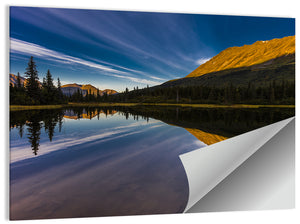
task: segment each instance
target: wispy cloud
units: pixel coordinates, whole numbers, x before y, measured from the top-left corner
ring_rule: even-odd
[[[10,42],[10,51],[11,53],[34,56],[62,63],[69,64],[75,64],[82,65],[99,70],[103,72],[102,74],[112,76],[117,78],[126,79],[135,82],[145,84],[156,85],[161,83],[161,82],[145,79],[137,77],[132,77],[128,72],[119,70],[120,69],[113,68],[109,66],[98,63],[67,55],[44,47],[36,44],[12,38],[11,37]],[[125,70],[137,72],[138,71],[134,70],[120,66],[114,66],[121,68]],[[152,76],[152,79],[159,79],[159,78]]]
[[[90,18],[83,17],[79,20],[74,18],[72,15],[64,13],[59,10],[51,10],[47,11],[53,16],[67,22],[81,31],[81,32],[87,34],[84,36],[91,36],[90,40],[94,45],[98,45],[100,43],[93,39],[101,39],[114,46],[114,48],[119,50],[119,54],[124,54],[135,59],[139,56],[145,57],[153,59],[157,62],[161,63],[165,66],[180,69],[189,72],[189,68],[184,64],[181,63],[173,57],[172,58],[173,54],[169,54],[174,51],[166,51],[161,45],[157,45],[157,43],[147,36],[133,25],[124,20],[125,19],[117,15],[111,14],[109,17],[103,13],[99,16],[93,18],[94,20],[90,22]],[[96,23],[97,19],[101,19],[102,23]],[[85,26],[87,21],[89,21],[89,26]],[[167,23],[165,27],[170,26]],[[177,36],[179,33],[173,33]]]
[[[201,65],[205,63],[211,59],[212,58],[202,58],[198,59],[195,63],[198,65]]]

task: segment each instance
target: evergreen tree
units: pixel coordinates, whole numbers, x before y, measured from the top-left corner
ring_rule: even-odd
[[[57,87],[58,91],[61,91],[61,83],[59,77],[57,79]]]
[[[46,88],[47,84],[46,82],[46,78],[44,77],[43,76],[42,87],[45,88]]]
[[[53,80],[52,75],[49,69],[48,69],[47,73],[46,78],[43,78],[43,82],[42,87],[43,87],[42,92],[42,97],[41,102],[44,104],[53,104],[57,103],[57,92],[56,88],[53,83]]]
[[[64,99],[63,94],[61,88],[61,83],[59,78],[57,78],[57,95],[58,103],[63,103]]]
[[[46,77],[46,88],[50,91],[52,91],[54,87],[53,80],[52,76],[49,69],[48,69]]]
[[[20,74],[18,71],[17,77],[16,86],[17,88],[21,88],[22,87]]]
[[[39,104],[40,102],[40,91],[39,84],[38,79],[39,81],[38,72],[36,68],[36,65],[34,61],[32,55],[28,63],[28,66],[25,73],[27,78],[27,82],[26,86],[27,92],[32,101],[33,104]]]

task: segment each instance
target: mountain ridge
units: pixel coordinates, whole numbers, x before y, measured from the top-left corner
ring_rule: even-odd
[[[226,49],[205,63],[201,65],[185,77],[168,81],[158,86],[163,88],[170,87],[207,86],[214,87],[222,87],[232,85],[236,87],[241,86],[246,86],[251,83],[257,86],[264,86],[267,82],[274,81],[295,81],[295,36],[290,36],[279,39],[275,39],[268,41],[257,41],[251,45],[245,45],[241,47],[231,47]],[[249,58],[245,56],[250,55]],[[238,52],[239,49],[242,52]]]
[[[246,45],[239,47],[230,47],[222,51],[218,54],[205,63],[201,65],[193,71],[183,78],[198,77],[209,73],[238,68],[247,67],[263,63],[282,56],[291,54],[295,54],[295,36],[288,36],[281,38],[276,38],[271,40],[263,41],[257,41],[250,45]]]
[[[84,96],[89,93],[90,93],[96,96],[99,92],[100,97],[101,96],[105,95],[103,94],[111,95],[119,93],[116,90],[110,89],[101,90],[90,84],[80,84],[75,83],[71,84],[66,84],[61,86],[61,87],[63,94],[71,96],[79,90]]]
[[[113,95],[119,93],[115,90],[111,89],[107,89],[101,90],[90,84],[82,84],[73,83],[69,84],[66,84],[61,86],[61,89],[64,95],[68,95],[68,96],[72,95],[78,91],[79,90],[84,96],[88,94],[90,90],[90,93],[96,96],[99,90],[99,95],[102,96],[106,93],[108,95]],[[17,81],[17,75],[10,73],[9,76],[9,84],[14,87],[16,85]],[[26,85],[27,79],[21,76],[20,77],[21,85]],[[39,85],[41,86],[41,84],[39,81]]]

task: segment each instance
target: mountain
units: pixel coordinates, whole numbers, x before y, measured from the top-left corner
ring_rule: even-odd
[[[231,47],[224,50],[207,62],[201,65],[196,69],[185,77],[197,77],[206,74],[219,71],[237,68],[246,67],[263,63],[271,60],[277,58],[291,54],[295,54],[295,36],[289,36],[279,39],[275,39],[268,41],[258,41],[251,45],[245,45],[241,47]]]
[[[17,75],[11,74],[9,74],[9,81],[10,85],[15,86],[17,82]],[[26,79],[22,77],[20,77],[21,85],[24,85],[24,81],[26,84]]]
[[[119,93],[118,92],[114,90],[110,89],[106,89],[101,92],[108,94],[106,95],[111,95]]]
[[[68,84],[61,86],[62,93],[67,96],[70,96],[78,92],[79,91],[84,97],[87,93],[87,91],[86,90],[82,90],[82,85],[79,85],[75,83],[73,84]]]
[[[295,81],[295,36],[291,36],[280,39],[275,39],[268,41],[258,41],[251,45],[247,45],[240,47],[232,47],[225,50],[220,53],[207,62],[201,65],[187,76],[183,78],[169,81],[161,85],[161,87],[184,86],[213,86],[218,87],[231,84],[237,86],[246,86],[250,82],[256,85],[263,85],[267,82],[276,80],[280,81],[284,80],[291,81]]]
[[[97,95],[97,91],[99,91],[100,96],[101,95],[100,90],[93,86],[94,85],[88,84],[86,85],[82,85],[81,88],[82,90],[86,90],[89,94],[90,93],[94,95]]]
[[[105,92],[108,95],[110,95],[118,93],[117,91],[110,89],[100,90],[92,85],[90,84],[82,85],[74,83],[72,84],[68,84],[61,86],[62,91],[64,95],[68,95],[68,96],[72,95],[78,91],[79,90],[83,95],[84,96],[88,93],[90,93],[94,95],[97,95],[98,90],[101,97]]]
[[[9,74],[9,84],[13,86],[15,86],[17,82],[17,75],[11,74]],[[26,86],[27,81],[26,78],[25,78],[21,76],[20,77],[21,85]],[[39,86],[43,85],[39,82],[38,83],[39,83]]]

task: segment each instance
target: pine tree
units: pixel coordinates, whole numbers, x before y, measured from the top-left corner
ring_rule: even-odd
[[[39,81],[38,72],[36,68],[36,65],[34,61],[32,55],[28,63],[28,66],[25,73],[27,78],[27,84],[26,86],[27,92],[30,98],[32,99],[34,105],[35,104],[39,104],[40,102],[40,91],[39,84],[38,79]]]
[[[20,74],[18,71],[17,77],[16,86],[17,88],[21,88],[22,87]]]
[[[48,90],[49,91],[53,90],[54,86],[52,76],[49,69],[48,69],[46,77],[46,87]]]
[[[61,91],[61,83],[59,78],[57,78],[57,88],[60,93]]]
[[[48,69],[47,73],[46,78],[43,78],[43,82],[42,87],[43,87],[42,92],[42,97],[41,102],[44,104],[55,104],[57,100],[57,93],[56,88],[53,83],[53,79],[49,69]]]
[[[42,87],[45,88],[46,88],[47,84],[46,82],[46,78],[44,77],[43,76]]]

